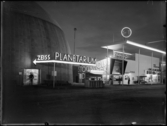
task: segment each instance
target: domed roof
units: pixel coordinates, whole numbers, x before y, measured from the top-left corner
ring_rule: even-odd
[[[48,13],[39,5],[38,4],[38,3],[31,1],[14,1],[16,2],[10,1],[6,1],[4,2],[3,3],[3,7],[11,10],[12,11],[13,11],[25,14],[39,18],[49,22],[56,25],[57,26],[61,29],[60,25],[54,20],[50,17]]]

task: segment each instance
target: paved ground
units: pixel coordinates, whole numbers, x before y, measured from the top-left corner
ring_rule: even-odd
[[[135,121],[138,124],[165,124],[165,118],[164,114],[165,106],[165,85],[143,85],[123,86],[118,86],[108,86],[102,89],[88,89],[81,86],[80,87],[66,88],[55,88],[55,89],[44,87],[36,87],[26,86],[24,87],[20,86],[16,88],[14,92],[9,95],[5,97],[3,121],[5,123],[32,123],[30,124],[40,123],[44,124],[46,121],[50,124],[113,124],[130,124]]]

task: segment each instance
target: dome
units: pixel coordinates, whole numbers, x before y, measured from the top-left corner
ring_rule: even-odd
[[[56,51],[58,52],[70,54],[71,53],[70,48],[65,38],[64,32],[62,30],[50,17],[37,3],[33,2],[18,2],[3,2],[3,52],[3,63],[2,65],[4,69],[3,71],[4,77],[4,81],[9,79],[10,77],[15,83],[19,83],[19,77],[18,73],[24,71],[24,69],[37,69],[41,70],[41,81],[47,80],[49,75],[51,76],[53,69],[53,64],[50,63],[34,65],[33,62],[37,57],[37,55],[51,54],[53,56]],[[57,80],[64,81],[72,81],[72,66],[65,64],[60,64],[56,63],[55,65],[57,73]]]
[[[46,11],[39,5],[38,4],[38,3],[31,1],[25,1],[27,2],[21,1],[16,1],[14,2],[10,1],[8,2],[7,0],[6,3],[5,1],[3,5],[5,9],[6,8],[7,8],[13,11],[28,15],[39,18],[54,24],[58,26],[60,29],[60,25],[54,20],[52,20],[52,19]]]

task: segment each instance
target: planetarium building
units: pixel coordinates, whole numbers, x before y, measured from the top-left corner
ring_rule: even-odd
[[[40,57],[53,56],[55,52],[58,52],[71,54],[69,46],[65,38],[65,36],[61,28],[56,21],[53,21],[43,8],[41,8],[37,3],[33,2],[3,2],[2,17],[2,43],[1,47],[2,71],[3,85],[13,85],[17,84],[22,85],[30,85],[29,76],[32,73],[34,77],[33,85],[43,84],[46,81],[53,80],[53,74],[56,74],[56,81],[68,82],[72,82],[72,66],[68,64],[50,63],[42,63],[34,64],[33,61]],[[52,71],[55,69],[56,73]]]

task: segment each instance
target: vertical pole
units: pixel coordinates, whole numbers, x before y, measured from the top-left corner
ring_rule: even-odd
[[[151,84],[152,86],[152,81],[153,73],[152,64],[152,60],[153,52],[150,54],[152,54],[151,57]]]
[[[122,86],[124,82],[124,81],[123,77],[124,79],[124,43],[123,45],[123,53],[122,66]]]
[[[40,85],[42,81],[41,80],[41,75],[42,77],[41,73],[41,69],[39,70],[40,74],[39,72],[40,81]]]
[[[152,75],[153,73],[153,60],[152,62]],[[152,53],[152,59],[153,57],[153,51]],[[153,80],[153,75],[152,78]]]
[[[75,53],[75,27],[74,29],[74,55]]]
[[[161,66],[161,79],[163,85],[163,55],[162,53],[162,57]]]
[[[55,88],[55,73],[54,75],[55,71],[55,64],[54,62],[54,66],[53,75],[53,88]]]
[[[140,68],[139,69],[140,59],[140,48],[139,48],[138,61],[138,84],[140,84],[139,80],[140,82],[139,78],[140,80],[139,76],[139,72]]]
[[[75,31],[78,29],[74,28],[74,52],[73,52],[75,55]],[[73,83],[75,79],[75,82],[77,82],[76,79],[77,76],[76,75],[74,76],[73,74]],[[74,65],[72,65],[72,66],[74,70]],[[77,74],[78,74],[78,73],[77,72]]]
[[[108,73],[107,74],[108,66],[108,45],[107,47],[107,60],[106,73],[106,79],[107,81],[107,77]]]
[[[75,34],[77,29],[75,27],[74,29],[74,55],[75,53]]]
[[[1,2],[1,54],[0,59],[1,57],[0,62],[1,62],[0,66],[1,64],[0,69],[1,69],[0,73],[1,71],[0,76],[1,80],[0,78],[1,88],[1,95],[0,93],[1,97],[1,105],[3,102],[2,103],[3,99],[3,96],[2,98],[3,94],[3,90],[4,92],[3,87],[3,83],[4,85],[3,80],[3,66],[2,68],[3,64],[3,59],[2,61],[3,57],[3,2]],[[1,112],[0,114],[3,115],[3,105],[0,106]],[[2,115],[0,118],[1,122],[3,118],[2,119]]]

